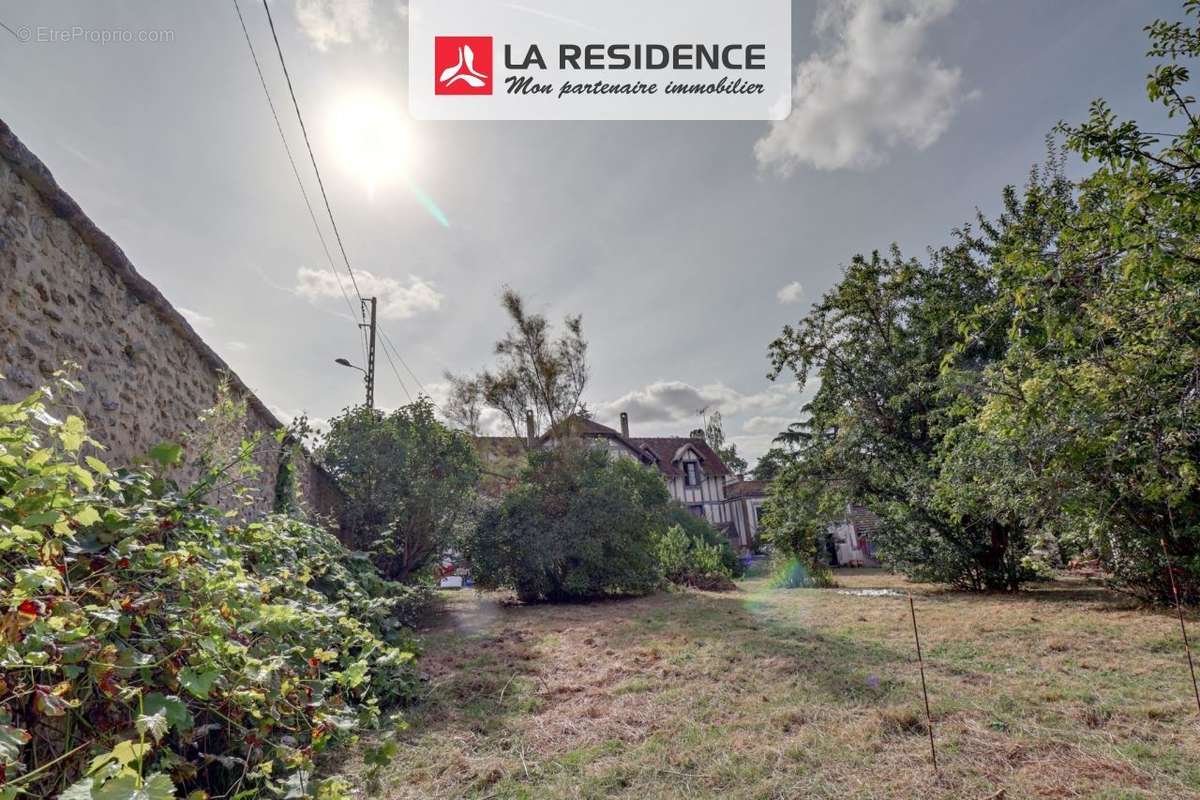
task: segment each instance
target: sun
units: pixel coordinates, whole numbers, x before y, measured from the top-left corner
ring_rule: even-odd
[[[394,100],[382,93],[363,91],[345,97],[335,104],[330,119],[330,126],[337,158],[343,169],[363,184],[370,195],[406,178],[412,166],[412,140],[406,117]]]

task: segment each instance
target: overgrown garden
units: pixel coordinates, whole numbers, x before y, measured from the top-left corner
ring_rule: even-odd
[[[420,591],[384,580],[368,560],[349,551],[328,531],[282,514],[249,521],[206,504],[205,499],[244,459],[214,465],[194,487],[181,488],[166,476],[185,453],[177,444],[156,447],[144,466],[126,468],[104,463],[80,416],[51,417],[49,388],[17,404],[0,406],[0,588],[4,596],[0,634],[0,796],[118,800],[180,796],[340,796],[338,780],[317,778],[313,760],[321,750],[377,723],[388,707],[409,698],[416,685],[415,646],[405,624],[420,603]],[[77,386],[64,378],[55,387],[54,408],[68,405]],[[248,456],[254,445],[245,441],[237,450]]]
[[[0,800],[58,795],[75,800],[152,800],[171,797],[342,797],[348,785],[317,772],[317,756],[328,747],[354,740],[411,699],[419,686],[413,628],[425,612],[443,555],[467,556],[481,587],[513,589],[524,600],[564,601],[649,593],[670,583],[727,582],[739,565],[726,539],[671,501],[659,476],[647,468],[562,438],[559,446],[530,451],[504,498],[487,500],[477,492],[481,468],[470,436],[443,425],[427,397],[391,412],[362,407],[345,410],[316,438],[303,418],[277,434],[277,443],[245,434],[245,402],[230,395],[227,384],[184,444],[162,443],[137,465],[107,464],[70,397],[82,388],[62,372],[56,382],[16,404],[0,406],[0,735]],[[345,494],[339,520],[309,520],[295,465],[302,458],[318,458]],[[280,451],[270,514],[255,514],[249,485],[263,468],[257,457],[268,443]],[[540,377],[557,397],[556,383],[586,377],[577,319],[578,348],[558,352],[578,360],[579,371]],[[182,487],[171,477],[186,460],[201,477]]]

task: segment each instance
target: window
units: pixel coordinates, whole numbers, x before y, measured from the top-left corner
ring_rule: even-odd
[[[703,505],[698,504],[696,505],[688,505],[688,511],[694,515],[702,518],[705,516],[704,511]]]
[[[757,524],[761,525],[763,517],[763,505],[754,506],[755,520]]]
[[[685,486],[692,487],[700,485],[701,479],[699,464],[694,462],[685,462]]]

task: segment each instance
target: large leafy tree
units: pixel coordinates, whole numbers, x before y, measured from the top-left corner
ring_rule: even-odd
[[[374,554],[383,573],[391,579],[401,580],[430,563],[448,547],[473,506],[474,491],[479,475],[479,463],[468,436],[450,429],[436,419],[433,404],[424,397],[391,413],[364,407],[351,408],[332,420],[319,450],[319,456],[348,497],[341,519],[343,529]]]
[[[794,461],[794,454],[788,449],[778,446],[773,446],[760,456],[753,468],[753,478],[757,480],[770,481],[777,477],[784,469]]]
[[[1161,59],[1147,80],[1149,97],[1163,106],[1177,133],[1147,133],[1135,122],[1118,120],[1104,101],[1094,102],[1089,120],[1078,127],[1064,126],[1068,147],[1098,167],[1079,187],[1077,203],[1063,209],[1057,237],[1041,246],[1025,234],[1005,241],[994,263],[998,305],[1012,309],[1006,357],[986,374],[987,395],[964,453],[975,462],[961,473],[978,482],[983,474],[1011,480],[1007,491],[995,484],[987,493],[989,506],[1005,506],[1034,523],[1044,507],[1060,510],[1058,525],[1101,554],[1119,585],[1150,599],[1171,598],[1166,556],[1176,565],[1186,597],[1200,600],[1200,264],[1200,130],[1186,62],[1200,54],[1199,2],[1188,0],[1188,22],[1157,22],[1148,27],[1152,56]]]
[[[1008,192],[1008,217],[976,234],[969,226],[956,231],[955,243],[931,254],[926,262],[903,257],[898,250],[852,258],[841,280],[796,327],[788,326],[770,346],[774,378],[790,369],[802,386],[814,378],[820,381],[806,421],[789,429],[797,461],[783,470],[785,488],[807,483],[877,511],[884,523],[875,540],[886,559],[915,576],[976,589],[1014,589],[1028,573],[1022,562],[1027,546],[1024,525],[977,508],[939,501],[939,454],[949,433],[959,424],[964,410],[959,406],[965,384],[1003,350],[1003,325],[990,327],[964,345],[960,326],[977,308],[991,306],[995,291],[986,267],[988,255],[1001,232],[1033,212]],[[789,499],[829,514],[837,505],[822,501],[806,489],[776,493],[772,518],[800,531],[796,517],[784,508]],[[956,366],[950,384],[944,373],[948,364]],[[775,538],[794,540],[795,534],[781,534]]]
[[[1023,192],[1007,188],[1000,218],[956,232],[955,243],[922,264],[898,258],[854,259],[842,281],[803,322],[771,345],[776,373],[791,367],[802,381],[816,373],[822,380],[807,423],[790,427],[787,441],[797,447],[796,474],[830,486],[880,512],[887,523],[877,538],[885,555],[915,574],[966,585],[1011,588],[1025,575],[1030,538],[1049,535],[1100,555],[1118,585],[1150,599],[1170,599],[1172,564],[1186,599],[1200,600],[1200,228],[1200,117],[1189,93],[1189,60],[1200,54],[1200,0],[1186,1],[1187,21],[1152,23],[1150,55],[1161,60],[1148,78],[1148,96],[1166,110],[1168,132],[1149,133],[1133,121],[1120,121],[1104,101],[1096,101],[1085,124],[1060,127],[1068,149],[1097,168],[1078,185],[1068,182],[1053,146],[1047,169],[1036,171]],[[801,491],[791,507],[821,508]]]

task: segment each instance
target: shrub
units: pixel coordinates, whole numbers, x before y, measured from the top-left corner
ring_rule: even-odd
[[[657,555],[665,578],[677,583],[688,572],[690,565],[689,557],[693,542],[679,525],[672,525],[662,536],[657,547]]]
[[[330,534],[282,515],[244,524],[195,500],[212,481],[186,494],[151,472],[113,469],[84,452],[93,445],[80,418],[53,419],[38,392],[18,405],[0,405],[0,753],[1,797],[62,795],[73,798],[165,798],[191,789],[229,796],[312,795],[321,785],[311,779],[314,753],[378,719],[383,706],[408,697],[415,687],[414,652],[398,622],[419,597],[380,579],[366,562],[347,553]],[[181,448],[166,445],[153,453],[163,464],[179,461]]]
[[[348,497],[341,521],[344,529],[359,546],[369,550],[385,576],[400,581],[438,561],[470,511],[480,468],[471,442],[464,433],[451,430],[437,420],[430,399],[424,397],[389,414],[362,406],[347,410],[331,421],[318,453]]]
[[[723,569],[730,577],[741,577],[744,567],[728,538],[701,517],[689,511],[678,502],[671,504],[667,514],[668,523],[682,528],[692,540],[699,541],[715,547],[719,553]]]
[[[691,537],[678,525],[673,525],[660,537],[657,547],[657,554],[664,577],[676,584],[721,590],[734,588],[729,570],[723,562],[721,550],[718,546]]]
[[[653,546],[669,503],[666,487],[657,475],[634,461],[610,458],[604,450],[564,443],[552,450],[531,453],[518,485],[497,506],[484,512],[476,528],[463,540],[463,554],[470,560],[478,587],[514,589],[522,600],[575,600],[622,594],[645,594],[658,587],[661,577]]]

